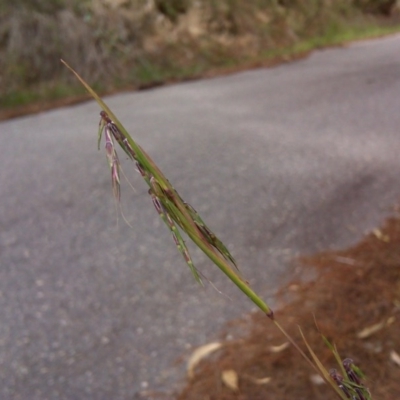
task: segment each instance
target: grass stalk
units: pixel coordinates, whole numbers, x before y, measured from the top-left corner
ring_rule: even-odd
[[[155,178],[163,191],[173,198],[173,205],[176,207],[175,214],[177,210],[179,224],[192,240],[228,277],[256,306],[273,320],[273,311],[250,287],[232,268],[228,263],[208,242],[200,232],[183,201],[161,171],[147,154],[132,138],[112,111],[89,85],[80,77],[78,73],[74,70],[63,60],[60,61],[72,72],[88,91],[112,120],[125,137],[135,153],[138,161],[145,170]],[[171,204],[167,203],[167,208],[171,208]],[[165,202],[169,199],[164,199]]]
[[[343,400],[348,399],[347,393],[356,394],[352,398],[358,400],[371,400],[368,390],[359,383],[355,377],[352,381],[353,374],[348,364],[341,365],[337,350],[330,347],[339,363],[342,372],[346,379],[338,374],[331,375],[323,365],[307,342],[305,337],[301,331],[301,335],[311,358],[307,355],[276,319],[272,310],[266,302],[257,294],[251,288],[235,269],[236,265],[235,261],[221,241],[216,237],[193,208],[183,200],[151,158],[132,138],[115,115],[91,87],[65,61],[61,60],[64,65],[72,72],[97,102],[103,111],[101,113],[102,118],[99,129],[99,143],[103,129],[106,133],[106,148],[111,170],[112,170],[114,192],[119,199],[119,178],[118,171],[119,163],[113,146],[112,135],[121,147],[136,164],[140,173],[149,187],[149,193],[160,216],[171,231],[178,249],[184,257],[196,280],[200,282],[200,276],[194,266],[184,241],[181,237],[177,226],[184,231],[187,235],[232,282],[264,313],[270,318],[275,326],[297,350],[306,361],[332,388],[339,398]],[[357,398],[358,393],[362,393]]]

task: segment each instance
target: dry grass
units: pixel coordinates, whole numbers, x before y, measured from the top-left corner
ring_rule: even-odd
[[[60,58],[66,59],[93,86],[102,92],[108,92],[118,88],[139,88],[170,81],[202,76],[210,70],[220,69],[224,70],[259,65],[272,58],[286,58],[299,53],[299,46],[309,43],[308,49],[329,43],[344,32],[368,30],[372,27],[391,25],[396,18],[383,19],[367,16],[344,0],[328,2],[320,0],[272,1],[253,0],[244,2],[236,0],[167,1],[159,0],[152,2],[144,0],[97,0],[91,1],[61,0],[49,3],[43,0],[10,2],[0,0],[0,69],[2,73],[0,80],[0,106],[12,108],[44,99],[51,99],[69,96],[77,90],[72,86],[70,76],[60,64]],[[283,49],[292,48],[292,52]]]
[[[367,383],[375,399],[392,400],[400,397],[399,366],[391,358],[392,352],[400,353],[400,218],[390,218],[382,228],[369,235],[359,244],[345,251],[327,252],[302,260],[304,272],[308,273],[310,268],[319,275],[314,282],[293,282],[281,292],[290,294],[295,299],[276,313],[280,321],[297,340],[301,341],[296,325],[301,327],[312,347],[327,367],[336,367],[329,349],[325,346],[315,325],[316,320],[320,330],[336,345],[342,357],[352,357],[367,375]],[[293,347],[276,353],[271,351],[271,345],[280,345],[283,340],[263,315],[255,314],[251,319],[251,331],[246,337],[227,342],[217,355],[201,363],[197,369],[194,377],[176,398],[180,400],[218,400],[335,399],[335,395],[326,384],[316,385],[311,382],[312,372]],[[239,377],[239,391],[230,390],[221,380],[222,372],[233,369]],[[246,320],[227,327],[225,334],[241,324],[246,327],[250,321]],[[258,385],[256,379],[271,377],[271,382]],[[359,334],[367,336],[362,339]]]

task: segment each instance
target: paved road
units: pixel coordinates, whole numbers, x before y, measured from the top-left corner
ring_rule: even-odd
[[[139,399],[141,390],[170,389],[185,367],[174,363],[180,355],[189,355],[190,348],[215,339],[223,323],[253,309],[251,304],[198,252],[192,251],[198,266],[224,295],[209,285],[204,289],[198,287],[177,252],[169,234],[153,208],[144,184],[129,162],[124,163],[125,174],[134,182],[135,193],[124,183],[122,210],[134,229],[123,223],[113,200],[105,155],[95,149],[99,108],[93,102],[1,123],[2,154],[0,161],[0,398],[4,400],[89,399]],[[256,70],[230,76],[109,97],[107,101],[140,144],[147,150],[187,201],[191,203],[231,249],[253,287],[269,301],[278,283],[290,272],[289,261],[296,254],[349,245],[383,220],[400,197],[400,35],[316,53],[307,59],[273,68]]]

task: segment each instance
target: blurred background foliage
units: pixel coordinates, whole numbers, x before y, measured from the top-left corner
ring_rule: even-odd
[[[390,30],[399,29],[399,0],[146,0],[0,0],[0,106],[9,108],[40,101],[66,97],[80,92],[76,85],[58,59],[63,58],[97,89],[104,92],[117,89],[145,87],[167,81],[197,77],[214,70],[260,65],[271,59],[292,57],[299,53],[362,33],[367,34],[377,29]]]

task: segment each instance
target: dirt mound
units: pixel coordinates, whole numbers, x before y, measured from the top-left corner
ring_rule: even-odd
[[[285,296],[289,293],[295,299],[275,314],[280,322],[296,339],[298,343],[302,343],[297,326],[301,327],[309,343],[328,369],[337,366],[330,351],[324,344],[318,329],[331,341],[335,343],[342,358],[351,357],[367,376],[366,383],[375,399],[391,400],[400,398],[400,384],[399,380],[400,362],[400,218],[394,217],[388,220],[382,228],[368,235],[360,244],[344,251],[328,252],[301,260],[303,273],[316,272],[318,277],[312,282],[293,282],[281,291]],[[324,384],[318,382],[310,368],[293,347],[278,347],[285,341],[264,315],[256,314],[249,320],[240,321],[244,327],[252,326],[250,332],[246,338],[225,342],[221,350],[199,364],[193,377],[182,392],[176,397],[180,400],[220,400],[335,399],[336,395]],[[238,390],[228,387],[223,378],[224,372],[233,370],[238,380]]]

